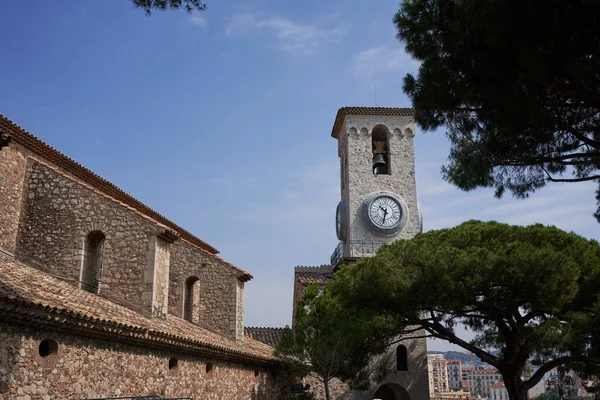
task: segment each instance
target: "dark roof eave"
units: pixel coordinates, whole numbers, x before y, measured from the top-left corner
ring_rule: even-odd
[[[132,325],[128,325],[108,320],[102,320],[66,310],[34,303],[17,297],[3,295],[0,299],[0,322],[19,325],[19,321],[24,321],[27,326],[36,325],[47,327],[51,326],[56,329],[71,334],[77,333],[132,344],[152,345],[153,348],[159,345],[164,348],[195,353],[201,356],[247,364],[258,364],[279,367],[281,362],[274,358],[264,358],[242,353],[222,346],[212,345],[161,332]],[[6,320],[3,316],[7,316]]]

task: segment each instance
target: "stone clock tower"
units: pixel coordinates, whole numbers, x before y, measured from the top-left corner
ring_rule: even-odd
[[[422,215],[417,199],[414,160],[414,144],[415,130],[413,110],[406,108],[381,108],[348,107],[339,109],[331,134],[338,140],[338,153],[340,160],[341,200],[336,209],[336,232],[340,242],[331,258],[331,268],[333,272],[343,263],[350,263],[359,258],[373,255],[383,243],[401,239],[410,239],[422,230]],[[373,399],[390,400],[429,400],[426,344],[423,331],[418,331],[404,337],[384,354],[372,360],[368,366],[370,387],[366,392],[352,392],[349,398],[369,400]]]
[[[314,267],[306,266],[297,266],[294,271],[294,312],[305,288],[310,284],[326,285],[341,264],[353,262],[362,257],[373,256],[381,244],[400,239],[410,239],[422,230],[422,218],[419,205],[417,201],[413,144],[415,133],[413,110],[408,108],[385,108],[345,107],[338,111],[331,134],[338,142],[338,153],[340,160],[341,200],[336,209],[336,233],[340,241],[331,257],[331,264]],[[355,391],[335,379],[330,385],[334,399],[371,400],[429,400],[429,392],[426,343],[423,331],[416,331],[402,337],[383,354],[372,359],[366,367],[369,383],[368,391]],[[317,393],[317,398],[323,399],[324,395],[318,390],[323,385],[310,375],[307,380]],[[296,317],[292,314],[292,326]]]
[[[414,161],[414,144],[415,128],[412,108],[383,108],[345,107],[338,111],[331,135],[338,140],[338,153],[340,160],[341,199],[336,211],[336,232],[340,242],[331,259],[331,264],[335,269],[341,262],[351,262],[360,257],[373,255],[381,244],[399,239],[409,239],[422,230],[422,217],[417,200]]]

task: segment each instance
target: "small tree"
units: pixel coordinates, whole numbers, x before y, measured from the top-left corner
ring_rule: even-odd
[[[420,234],[411,240],[400,240],[382,247],[375,256],[342,268],[328,285],[333,295],[350,313],[363,312],[394,318],[399,326],[421,326],[429,337],[444,339],[469,351],[500,371],[511,400],[526,400],[528,391],[553,367],[585,368],[588,373],[598,373],[600,366],[600,354],[596,342],[598,325],[588,323],[598,318],[597,307],[600,290],[600,244],[556,228],[537,225],[522,227],[490,222],[470,221],[454,228]],[[464,340],[455,328],[461,323],[477,334],[473,341]],[[529,360],[538,364],[538,370],[528,379],[521,378]],[[496,356],[492,349],[501,349]]]
[[[383,317],[369,318],[359,311],[350,313],[342,309],[328,291],[311,284],[306,290],[297,307],[296,314],[296,325],[294,331],[286,326],[282,340],[276,347],[275,354],[301,376],[312,372],[323,382],[326,400],[331,399],[329,383],[335,376],[355,386],[360,384],[360,379],[364,376],[361,372],[373,355],[383,352],[387,346],[388,340],[380,335],[386,332],[392,331],[389,320]]]
[[[416,122],[428,131],[444,126],[452,145],[448,165],[442,170],[445,179],[464,190],[493,186],[499,198],[506,190],[521,198],[550,182],[567,182],[600,181],[600,28],[600,2],[580,0],[568,1],[554,0],[513,2],[505,0],[405,0],[394,18],[398,39],[404,42],[407,52],[421,63],[418,74],[405,76],[403,89],[414,105]],[[599,207],[595,215],[600,222],[600,185],[596,197]]]

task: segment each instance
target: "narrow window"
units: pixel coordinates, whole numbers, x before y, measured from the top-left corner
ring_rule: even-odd
[[[170,357],[172,358],[169,358],[168,369],[172,371],[177,370],[178,366],[178,359],[174,357]]]
[[[407,348],[403,345],[398,345],[396,349],[396,355],[397,371],[408,371],[407,352]]]
[[[383,125],[378,125],[373,128],[372,135],[372,166],[374,175],[389,175],[390,173],[389,141],[389,133],[387,128]]]
[[[185,283],[184,300],[184,308],[183,313],[184,319],[190,322],[195,323],[199,323],[199,307],[200,287],[199,280],[196,276],[187,278]]]
[[[207,363],[205,369],[205,370],[207,376],[211,376],[214,368],[212,363]]]
[[[83,270],[81,276],[81,288],[91,293],[98,294],[101,280],[102,267],[103,261],[103,255],[105,236],[101,231],[94,231],[87,235],[84,250],[84,255]]]

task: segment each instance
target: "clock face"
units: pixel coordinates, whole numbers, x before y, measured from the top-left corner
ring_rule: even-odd
[[[390,192],[377,192],[366,199],[363,204],[363,220],[367,227],[374,233],[379,236],[392,237],[398,234],[406,224],[408,219],[408,210],[402,199],[396,195]]]
[[[373,224],[381,228],[394,228],[399,222],[402,215],[402,210],[398,201],[391,197],[383,195],[376,198],[371,203],[369,209],[369,215]]]

